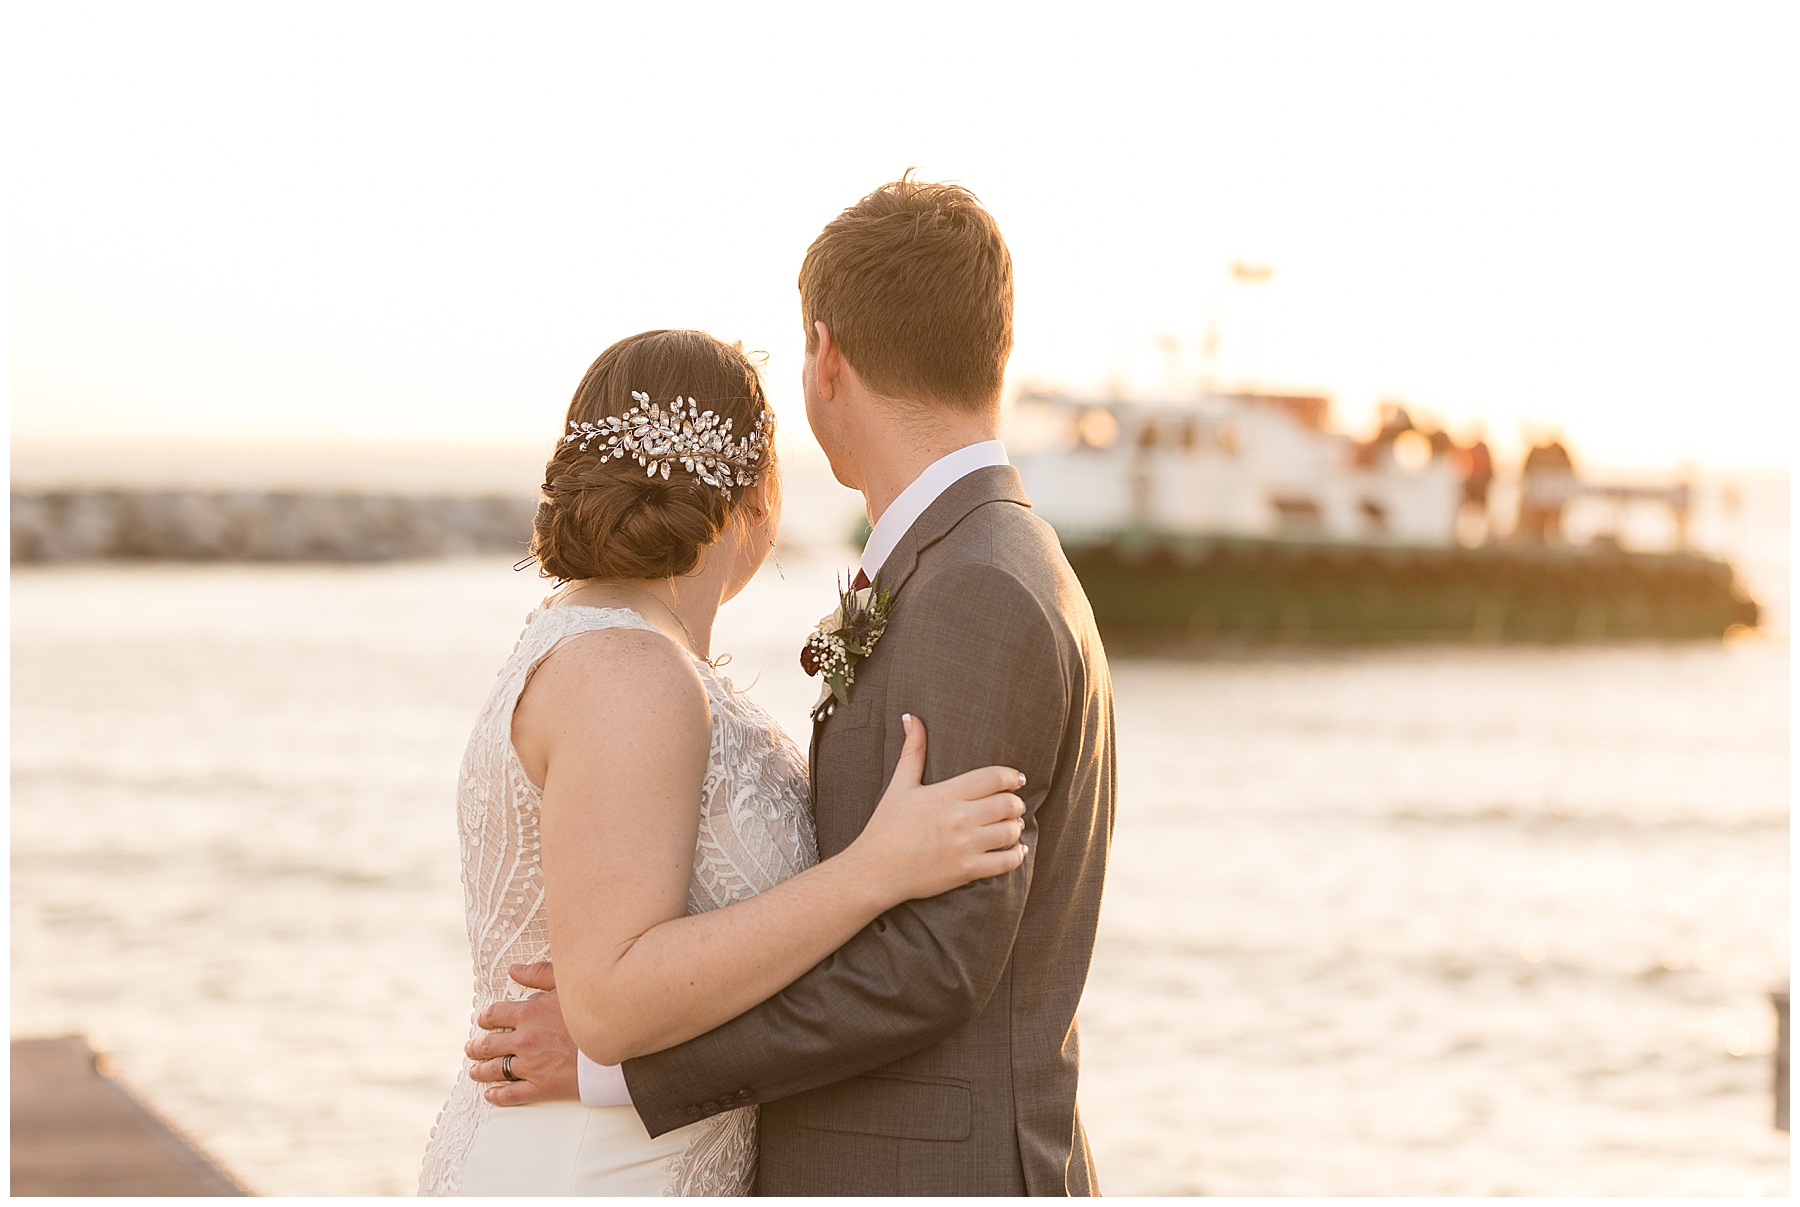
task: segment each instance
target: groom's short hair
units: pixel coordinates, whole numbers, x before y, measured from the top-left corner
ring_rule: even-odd
[[[1010,254],[995,221],[970,191],[958,185],[915,181],[910,172],[875,190],[830,222],[810,246],[798,276],[808,352],[817,348],[815,321],[823,321],[850,364],[872,392],[980,412],[997,406],[1012,341],[1013,272]]]

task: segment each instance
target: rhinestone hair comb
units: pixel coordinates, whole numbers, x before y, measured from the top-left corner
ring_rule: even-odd
[[[694,399],[677,397],[667,409],[651,401],[647,393],[631,391],[635,405],[622,415],[605,417],[597,422],[570,422],[570,431],[562,443],[578,443],[581,452],[597,441],[604,449],[600,462],[633,456],[649,477],[668,479],[675,464],[730,496],[732,486],[755,486],[766,446],[766,412],[759,414],[750,434],[733,438],[733,420],[709,410],[700,410]]]

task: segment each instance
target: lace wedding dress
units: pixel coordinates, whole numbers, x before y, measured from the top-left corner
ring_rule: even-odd
[[[568,1101],[497,1109],[483,1098],[466,1062],[433,1131],[422,1169],[420,1194],[740,1195],[748,1193],[755,1174],[755,1107],[725,1112],[651,1140],[631,1107],[586,1108]],[[474,1013],[501,998],[528,994],[508,978],[509,965],[550,959],[538,835],[541,794],[526,775],[510,741],[513,710],[530,675],[559,643],[580,633],[614,626],[659,631],[629,609],[544,605],[531,614],[479,717],[460,768],[458,808],[467,923],[475,970]],[[703,661],[696,660],[711,706],[711,748],[701,793],[701,816],[687,906],[689,915],[725,906],[766,890],[817,861],[804,758],[775,722]]]

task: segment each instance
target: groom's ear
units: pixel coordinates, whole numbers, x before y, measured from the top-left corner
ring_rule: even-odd
[[[823,321],[816,319],[813,325],[817,336],[817,350],[813,361],[814,385],[820,397],[828,401],[833,400],[841,386],[841,377],[845,363],[840,349]]]

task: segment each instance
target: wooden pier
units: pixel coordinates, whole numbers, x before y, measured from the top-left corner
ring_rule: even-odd
[[[1773,1060],[1773,1080],[1775,1104],[1774,1115],[1774,1126],[1781,1131],[1789,1131],[1790,1057],[1790,997],[1788,989],[1772,991],[1770,996],[1777,1015],[1777,1044]]]
[[[104,1061],[81,1035],[11,1041],[11,1195],[16,1196],[242,1196],[247,1190],[127,1089],[104,1072]]]

